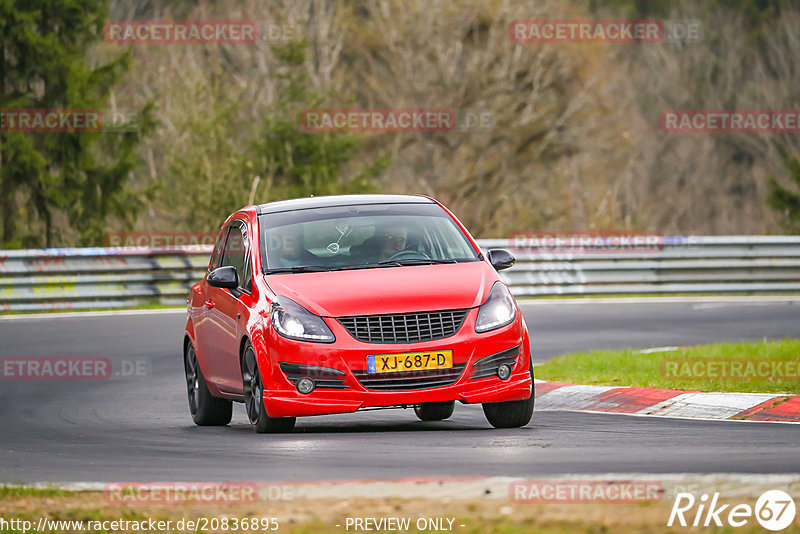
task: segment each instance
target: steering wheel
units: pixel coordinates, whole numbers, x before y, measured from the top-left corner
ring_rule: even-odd
[[[406,249],[398,252],[389,257],[386,261],[397,261],[411,259],[419,259],[428,260],[432,259],[429,256],[422,252],[410,249]]]

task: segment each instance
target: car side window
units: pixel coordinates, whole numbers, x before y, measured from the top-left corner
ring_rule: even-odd
[[[247,249],[244,258],[244,264],[242,274],[240,277],[240,287],[244,290],[249,293],[252,291],[252,274],[250,254],[248,243],[248,236],[246,227],[242,225],[241,230],[242,238],[245,249]]]
[[[247,243],[246,230],[238,220],[231,224],[225,244],[221,266],[231,266],[235,267],[238,275],[240,288],[250,292],[252,288],[252,273],[249,264],[249,254]]]
[[[223,253],[225,241],[230,227],[226,227],[220,234],[217,241],[213,252],[210,261],[208,270],[209,272],[221,266],[222,253]]]

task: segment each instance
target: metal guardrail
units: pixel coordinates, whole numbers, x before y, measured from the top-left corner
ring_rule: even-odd
[[[636,249],[612,251],[600,246],[570,253],[542,253],[523,248],[515,249],[511,240],[481,240],[480,245],[485,249],[505,246],[516,252],[517,264],[511,269],[501,272],[501,276],[516,296],[648,294],[703,293],[747,293],[800,292],[800,236],[697,236],[693,237],[663,237],[658,245],[650,250]]]
[[[149,302],[172,305],[184,305],[192,284],[203,278],[213,246],[202,245],[165,249],[133,248],[74,248],[0,251],[0,310],[26,311],[31,310],[98,308],[131,306]]]
[[[570,252],[550,253],[524,246],[512,239],[478,240],[482,249],[509,248],[517,258],[516,266],[500,274],[516,296],[706,293],[800,292],[800,236],[744,236],[702,237],[664,237],[654,249],[609,250],[605,247],[588,248]],[[150,302],[183,305],[192,284],[203,277],[212,247],[203,245],[167,249],[117,248],[88,248],[0,251],[0,310],[31,310],[121,307]]]

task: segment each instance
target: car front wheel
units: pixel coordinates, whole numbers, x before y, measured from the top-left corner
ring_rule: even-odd
[[[295,425],[296,418],[292,417],[274,418],[267,415],[263,400],[264,387],[254,351],[251,344],[247,341],[242,358],[242,373],[246,411],[250,422],[258,433],[278,433],[291,431]]]
[[[530,422],[533,413],[535,396],[534,387],[532,382],[530,398],[524,400],[500,402],[496,403],[483,403],[483,411],[489,423],[496,428],[516,428],[525,426]],[[530,362],[530,373],[532,381],[534,376],[532,361]]]

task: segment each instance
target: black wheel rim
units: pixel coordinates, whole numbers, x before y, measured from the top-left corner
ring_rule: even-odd
[[[197,413],[199,398],[199,376],[196,355],[194,349],[190,346],[187,351],[187,354],[185,360],[185,371],[186,377],[188,398],[191,414],[194,415]]]
[[[251,424],[256,424],[261,414],[263,403],[263,387],[254,352],[249,346],[245,352],[244,357],[243,382],[245,397],[245,402],[248,418]]]

